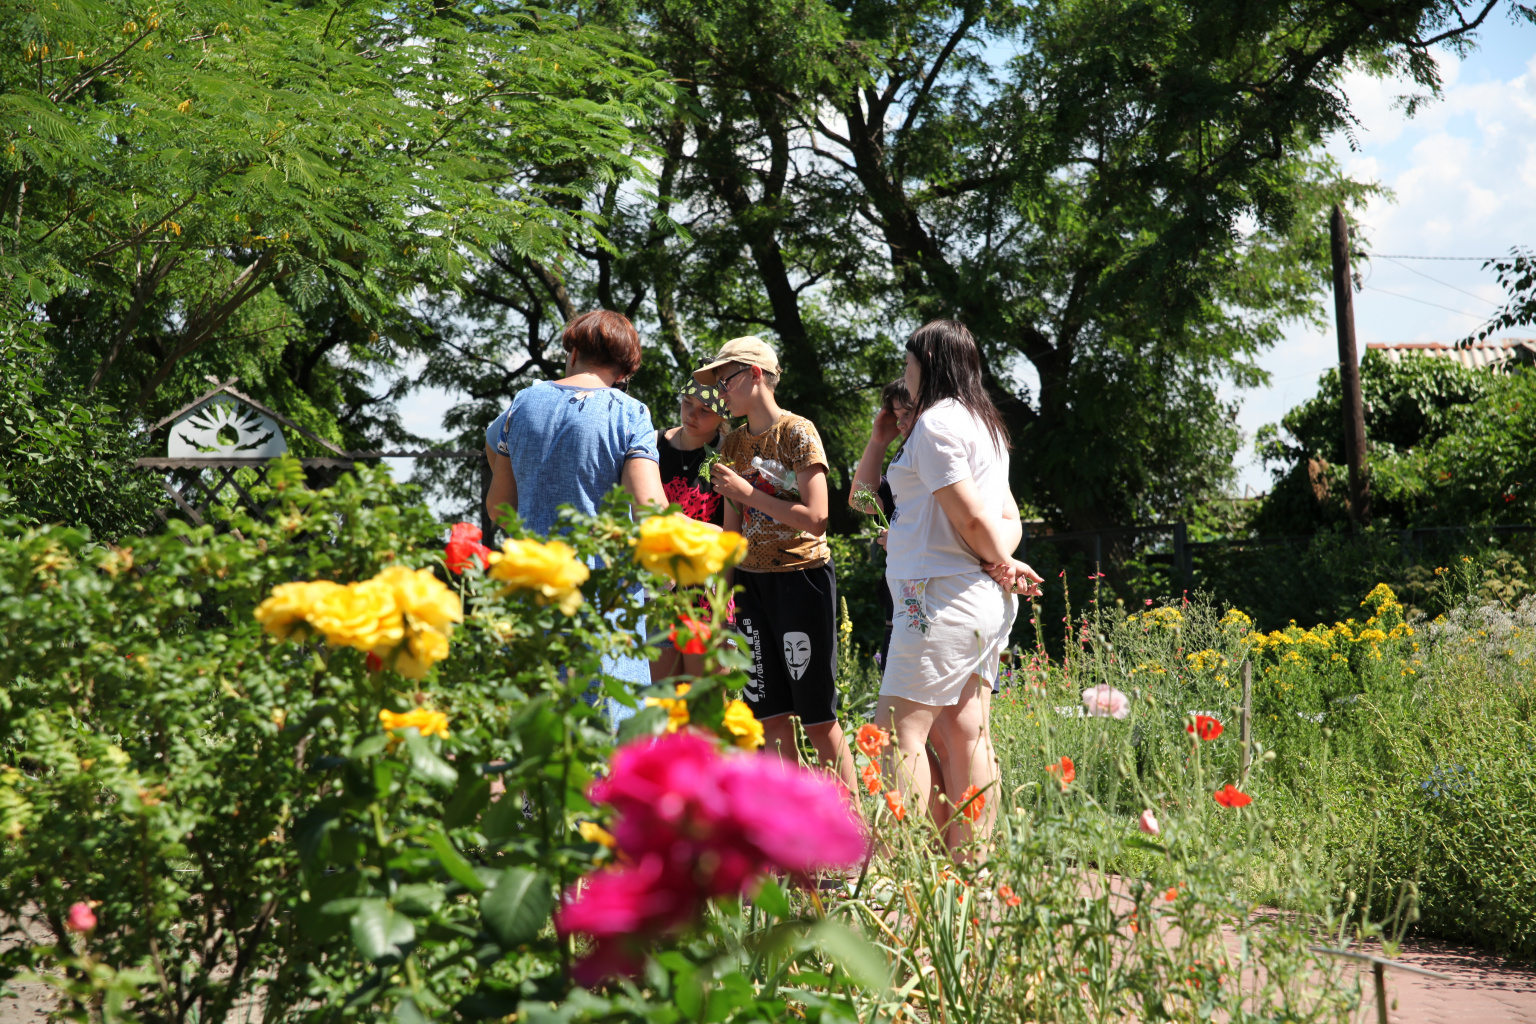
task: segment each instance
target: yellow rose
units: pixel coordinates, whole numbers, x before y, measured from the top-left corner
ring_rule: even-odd
[[[726,707],[722,725],[735,737],[734,742],[739,747],[750,750],[763,746],[765,742],[764,730],[762,725],[755,717],[749,706],[742,700],[733,700]]]
[[[399,644],[404,637],[404,624],[391,586],[376,578],[326,592],[314,604],[308,616],[310,623],[325,634],[328,643],[373,652],[386,652]]]
[[[535,591],[541,604],[557,603],[564,614],[573,615],[584,599],[578,587],[590,577],[589,569],[576,556],[574,549],[560,541],[506,540],[500,552],[492,553],[489,576],[507,584],[504,593],[522,589]]]
[[[287,639],[295,633],[307,629],[309,614],[317,601],[332,591],[344,590],[340,585],[327,581],[282,583],[274,587],[269,597],[259,604],[254,614],[265,630],[281,639]]]
[[[607,831],[600,826],[590,821],[580,821],[577,826],[578,831],[582,839],[587,842],[597,843],[607,848],[612,849],[616,847],[616,839]]]
[[[413,570],[399,565],[387,567],[374,578],[392,587],[396,604],[402,612],[444,634],[449,634],[453,624],[463,620],[463,609],[459,596],[436,577],[430,569]]]
[[[419,680],[424,678],[434,664],[447,658],[449,653],[449,640],[444,634],[429,628],[416,627],[410,631],[406,645],[399,650],[393,662],[393,669],[404,677]]]
[[[672,733],[689,724],[690,718],[686,702],[684,698],[691,688],[691,684],[680,683],[676,685],[676,698],[646,698],[646,707],[664,707],[668,714],[667,732]]]
[[[403,714],[380,709],[379,718],[385,730],[389,732],[395,732],[414,727],[423,738],[437,736],[445,739],[449,736],[447,715],[441,712],[424,708],[416,708]]]
[[[682,585],[702,584],[711,576],[738,563],[746,553],[748,543],[740,534],[720,530],[707,523],[679,514],[650,517],[640,524],[634,557],[635,561],[650,571],[668,575]]]

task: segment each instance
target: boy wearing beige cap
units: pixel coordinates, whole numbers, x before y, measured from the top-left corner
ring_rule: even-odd
[[[836,772],[851,792],[856,784],[851,753],[837,719],[836,585],[826,533],[828,518],[827,459],[816,428],[809,420],[780,409],[773,395],[781,373],[775,351],[760,339],[748,336],[725,343],[714,360],[694,373],[695,382],[716,387],[732,416],[744,416],[747,423],[727,435],[711,477],[716,492],[728,499],[724,528],[741,532],[749,541],[747,556],[735,569],[734,582],[742,588],[737,600],[737,621],[754,663],[743,696],[764,727],[768,750],[793,751],[795,741],[790,715],[797,715],[822,764]]]

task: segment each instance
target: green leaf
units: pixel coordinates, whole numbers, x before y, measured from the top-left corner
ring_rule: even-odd
[[[429,1024],[430,1019],[420,1008],[415,1000],[410,997],[404,997],[397,1003],[394,1015],[399,1024]]]
[[[1162,844],[1140,835],[1130,835],[1125,838],[1124,843],[1128,846],[1153,851],[1163,855],[1167,855],[1167,848]]]
[[[383,733],[368,736],[354,744],[348,754],[349,759],[359,760],[375,756],[384,751],[387,745],[387,738]]]
[[[752,902],[766,912],[780,919],[788,919],[791,915],[791,910],[789,902],[784,892],[772,878],[765,878],[758,890],[752,897]]]
[[[312,809],[301,818],[295,829],[295,841],[301,859],[306,863],[314,863],[324,858],[328,853],[327,835],[340,824],[340,809],[336,801],[326,800]]]
[[[640,738],[658,735],[664,730],[668,717],[666,709],[660,706],[644,707],[634,715],[620,724],[617,737],[618,744],[622,745]]]
[[[376,963],[400,961],[405,956],[406,948],[415,942],[415,927],[408,917],[394,909],[386,900],[375,897],[364,899],[352,916],[350,923],[351,936],[360,953],[367,959]]]
[[[709,992],[704,1020],[710,1024],[723,1021],[736,1009],[747,1004],[753,1000],[755,993],[751,982],[739,972],[734,972],[718,979]]]
[[[413,773],[439,786],[452,787],[458,783],[458,774],[456,770],[433,751],[428,741],[411,729],[406,734],[406,743],[411,756],[411,768]]]
[[[489,929],[503,948],[509,949],[531,941],[538,933],[551,914],[554,904],[551,888],[547,880],[539,873],[522,868],[509,868],[502,872],[494,888],[480,899],[481,913]]]
[[[813,926],[809,936],[837,966],[841,968],[856,982],[867,991],[882,993],[889,987],[889,967],[880,952],[865,939],[841,924],[823,919]]]
[[[23,275],[25,279],[25,286],[32,301],[40,305],[46,303],[51,297],[50,291],[42,280],[32,275]]]
[[[481,893],[487,888],[472,867],[453,846],[448,837],[437,831],[426,836],[426,841],[436,854],[440,863],[449,875],[472,892]]]
[[[460,828],[474,820],[489,803],[491,781],[477,774],[464,773],[460,775],[458,788],[444,810],[443,817],[443,824],[446,829]]]
[[[408,883],[398,887],[392,900],[393,905],[401,912],[414,917],[428,916],[436,912],[442,905],[446,897],[442,886],[432,883]]]

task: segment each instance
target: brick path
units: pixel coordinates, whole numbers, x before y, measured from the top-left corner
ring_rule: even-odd
[[[1467,947],[1431,940],[1419,940],[1403,946],[1397,959],[1411,965],[1453,976],[1451,981],[1436,980],[1386,968],[1389,1022],[1399,1024],[1536,1024],[1536,969]],[[1373,985],[1368,966],[1360,979],[1369,1001],[1364,1018],[1366,1024],[1374,1024],[1378,1020]],[[1379,949],[1367,949],[1361,951],[1379,954]]]

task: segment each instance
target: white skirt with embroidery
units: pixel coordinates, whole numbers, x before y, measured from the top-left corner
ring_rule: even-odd
[[[980,570],[975,573],[910,580],[887,578],[894,601],[892,639],[883,672],[881,695],[900,697],[931,706],[948,706],[957,704],[972,673],[980,676],[987,687],[997,679],[1001,655],[1006,648],[1017,611],[1017,599]]]

